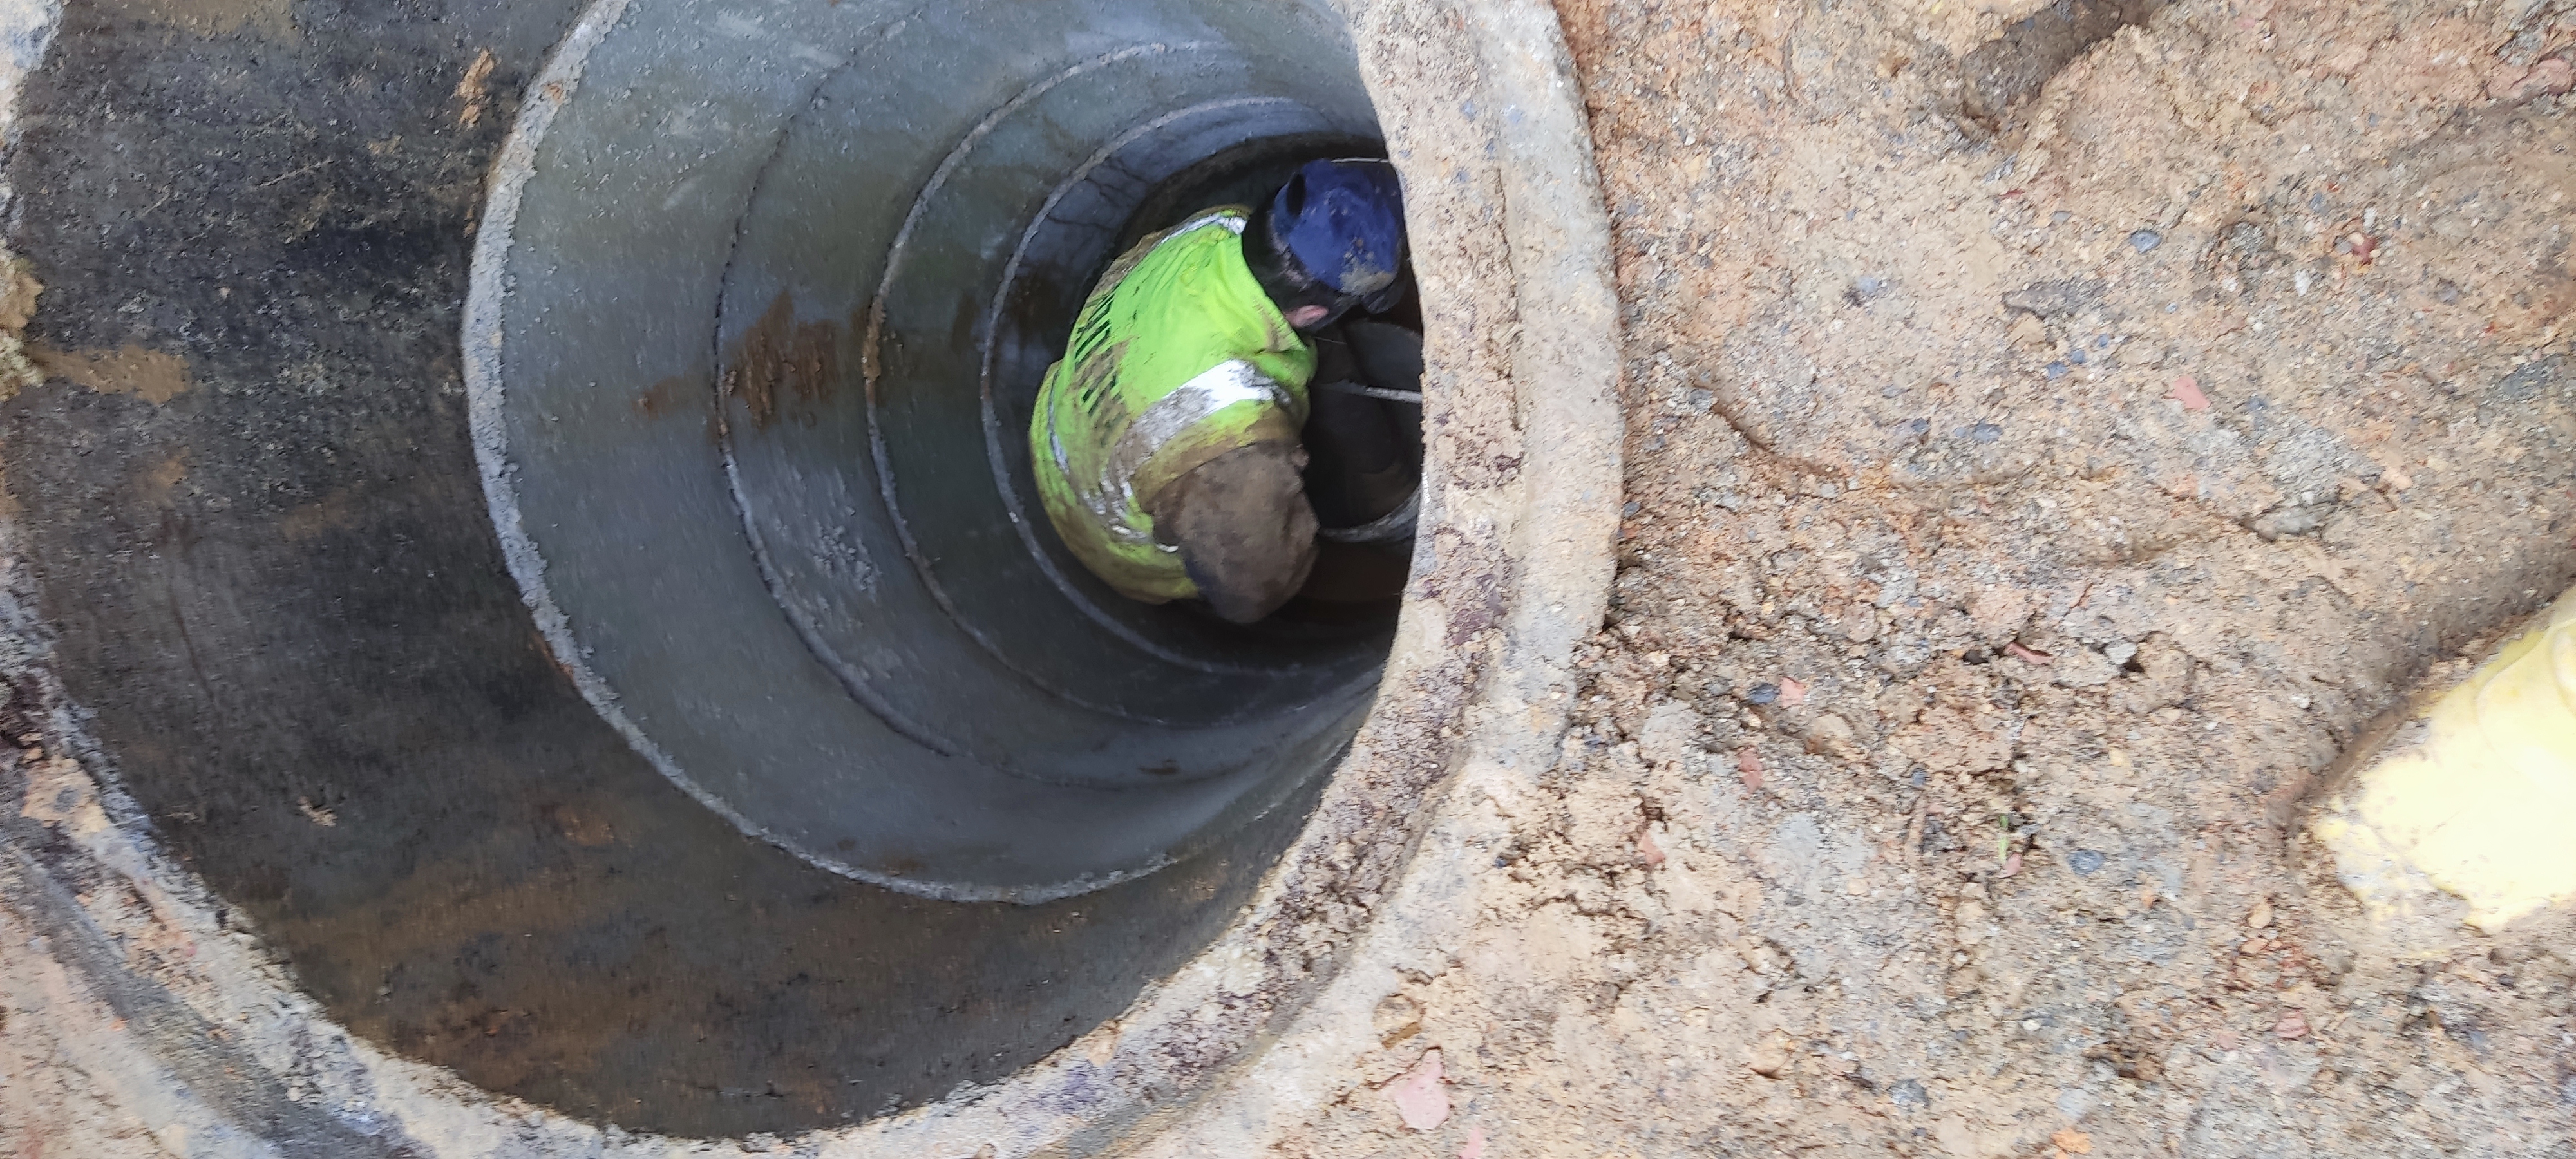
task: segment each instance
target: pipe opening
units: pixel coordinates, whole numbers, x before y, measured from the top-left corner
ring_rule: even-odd
[[[1036,390],[1097,275],[1132,241],[1211,204],[1256,202],[1308,158],[1384,154],[1344,28],[1324,6],[1166,2],[885,12],[856,5],[769,9],[633,3],[593,44],[568,44],[579,86],[559,102],[534,101],[519,131],[528,167],[506,176],[490,212],[467,334],[479,459],[506,554],[551,647],[597,709],[666,776],[743,829],[835,872],[934,898],[1036,902],[1094,890],[1224,844],[1334,763],[1368,708],[1390,639],[1406,552],[1332,545],[1304,596],[1266,622],[1238,628],[1191,604],[1148,606],[1119,597],[1063,548],[1036,499],[1025,439]]]

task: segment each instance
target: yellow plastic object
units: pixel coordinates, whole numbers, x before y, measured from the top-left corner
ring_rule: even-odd
[[[2429,916],[2439,902],[2427,886],[2465,902],[2467,923],[2491,935],[2517,919],[2576,899],[2576,588],[2558,598],[2537,626],[2501,649],[2399,736],[2401,742],[2326,801],[2311,830],[2336,859],[2338,875],[2382,927]]]

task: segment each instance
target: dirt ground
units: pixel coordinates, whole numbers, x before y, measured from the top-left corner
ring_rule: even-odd
[[[2302,807],[2348,745],[2418,682],[2576,581],[2576,371],[2569,351],[2576,12],[2560,0],[2448,7],[2396,2],[2043,6],[1926,0],[1660,5],[1644,0],[1562,0],[1621,253],[1630,425],[1621,571],[1561,763],[1541,793],[1482,801],[1513,827],[1475,887],[1473,935],[1377,1007],[1378,1044],[1331,1103],[1271,1140],[1276,1156],[1639,1159],[1673,1156],[2576,1156],[2576,942],[2559,919],[2430,961],[2391,962],[2354,939],[2354,909],[2299,834]],[[143,1152],[114,1115],[153,1111],[150,1075],[69,1075],[10,1054],[8,1097],[87,1131],[98,1154]],[[71,992],[38,961],[22,985]]]
[[[2352,907],[2297,834],[2301,802],[2343,748],[2434,665],[2540,606],[2576,576],[2576,381],[2569,368],[2570,21],[2565,13],[2387,3],[2178,3],[2063,60],[2065,9],[1986,12],[1926,0],[1798,6],[1569,0],[1560,7],[1591,112],[1622,262],[1632,463],[1612,621],[1579,659],[1590,681],[1550,796],[1492,803],[1515,827],[1480,890],[1478,936],[1379,1009],[1385,1045],[1340,1104],[1275,1143],[1280,1155],[1663,1157],[1682,1154],[2576,1156],[2576,955],[2560,932],[2476,944],[2441,962],[2392,964],[2352,940]],[[1420,1097],[1436,1067],[1453,1110],[1440,1124]]]

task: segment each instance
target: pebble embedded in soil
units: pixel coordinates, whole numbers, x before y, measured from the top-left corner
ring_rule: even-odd
[[[1414,1131],[1427,1131],[1435,1129],[1447,1121],[1452,1111],[1452,1104],[1444,1084],[1442,1052],[1436,1049],[1425,1051],[1415,1066],[1384,1087],[1386,1094],[1395,1107],[1403,1126]]]

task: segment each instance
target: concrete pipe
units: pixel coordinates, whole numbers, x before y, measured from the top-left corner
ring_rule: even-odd
[[[1598,626],[1617,502],[1616,328],[1601,210],[1552,12],[1532,4],[1114,3],[917,7],[856,1],[610,0],[368,13],[300,4],[178,12],[101,3],[25,13],[10,180],[29,366],[5,404],[12,764],[0,922],[37,952],[0,971],[14,995],[70,978],[39,1015],[56,1052],[106,1076],[129,1113],[294,1154],[581,1154],[675,1138],[809,1131],[842,1153],[1100,1152],[1210,1091],[1255,1042],[1291,1036],[1371,917],[1427,880],[1407,867],[1455,770],[1552,760],[1571,641]],[[1308,156],[1385,152],[1406,176],[1429,348],[1425,526],[1403,608],[1315,609],[1249,630],[1109,595],[1063,553],[1035,513],[1019,430],[1087,282],[1133,236],[1201,203],[1247,197]]]
[[[661,772],[744,830],[836,872],[930,897],[1030,902],[1078,894],[1182,860],[1261,817],[1293,825],[1281,802],[1342,750],[1372,692],[1393,612],[1238,629],[1184,605],[1137,605],[1095,580],[1045,526],[1026,451],[1034,394],[1092,280],[1134,236],[1209,202],[1252,196],[1307,156],[1377,149],[1375,120],[1337,17],[1305,5],[1111,4],[923,9],[821,1],[790,5],[630,4],[557,55],[511,141],[482,222],[466,324],[467,379],[482,470],[508,560],[551,647],[590,700]]]

